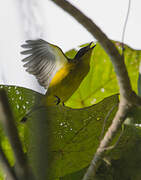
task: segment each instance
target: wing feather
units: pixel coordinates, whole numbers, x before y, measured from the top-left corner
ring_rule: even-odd
[[[24,63],[25,61],[24,67],[25,67],[27,72],[35,76],[37,79],[40,85],[44,87],[44,88],[48,88],[50,82],[53,77],[54,76],[58,69],[57,65],[58,63],[60,68],[60,64],[56,61],[61,61],[59,62],[63,64],[62,62],[64,62],[59,58],[57,58],[57,54],[58,55],[50,45],[50,44],[45,41],[41,39],[37,39],[39,40],[27,40],[26,43],[21,46],[27,50],[24,51],[20,53],[24,55],[29,55],[22,60]],[[55,47],[59,49],[57,46],[53,46]],[[66,62],[66,59],[65,60]]]

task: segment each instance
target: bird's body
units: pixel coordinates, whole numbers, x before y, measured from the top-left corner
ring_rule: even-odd
[[[89,64],[84,61],[83,63],[77,62],[77,65],[76,63],[72,63],[68,62],[65,66],[58,71],[53,78],[49,86],[47,93],[46,92],[47,100],[46,102],[47,104],[53,101],[50,99],[52,99],[57,96],[58,97],[60,98],[61,102],[63,102],[63,103],[67,101],[77,89],[80,85],[80,84],[86,75],[88,74],[89,70]],[[85,71],[80,71],[83,69],[85,69]],[[79,72],[78,70],[79,68]]]
[[[39,83],[46,88],[47,88],[47,92],[45,96],[42,101],[43,106],[44,105],[55,105],[56,103],[57,98],[63,103],[65,103],[72,95],[77,89],[80,85],[82,81],[88,73],[90,69],[90,58],[92,51],[93,47],[89,47],[92,45],[90,44],[85,47],[80,49],[74,58],[74,59],[71,60],[66,57],[60,48],[51,44],[50,44],[43,40],[37,40],[33,41],[27,41],[27,44],[23,45],[22,47],[26,48],[30,48],[29,50],[21,52],[23,53],[21,54],[31,54],[31,56],[29,56],[22,61],[28,62],[23,66],[27,67],[27,71],[32,74],[35,75],[38,80]]]

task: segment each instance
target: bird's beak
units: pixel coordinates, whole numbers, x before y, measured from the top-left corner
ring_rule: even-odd
[[[93,43],[95,42],[91,42],[87,47],[89,48],[87,49],[92,49],[97,45]]]

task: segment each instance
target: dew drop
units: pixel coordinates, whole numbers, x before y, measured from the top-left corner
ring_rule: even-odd
[[[96,102],[96,98],[94,98],[91,102],[91,104],[94,104]]]
[[[17,103],[16,108],[19,109],[19,105]]]
[[[101,88],[101,92],[104,92],[106,90],[103,88]]]

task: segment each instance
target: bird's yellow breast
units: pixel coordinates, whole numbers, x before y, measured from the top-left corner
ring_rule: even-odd
[[[57,97],[58,97],[62,103],[66,102],[76,90],[79,86],[81,82],[87,74],[89,70],[89,68],[83,67],[82,69],[82,64],[79,65],[81,66],[76,66],[76,64],[71,63],[70,65],[69,63],[66,65],[57,72],[53,78],[51,82],[47,92],[46,95],[46,100],[44,103],[47,105],[55,105],[57,100],[56,96]]]
[[[61,82],[65,77],[67,77],[70,72],[74,67],[74,64],[70,63],[66,63],[68,64],[65,64],[63,68],[62,68],[58,71],[57,71],[55,75],[51,81],[49,87],[49,88],[55,86]]]
[[[89,66],[90,58],[90,53],[92,52],[89,52],[83,56],[82,59],[81,59],[76,62],[70,62],[66,63],[63,67],[58,70],[51,81],[48,89],[46,95],[46,101],[43,102],[47,105],[55,105],[56,103],[57,98],[55,97],[58,97],[62,103],[66,102],[78,88],[80,85],[82,81],[86,76],[88,73],[90,69],[90,64]],[[89,58],[87,57],[89,54]]]

